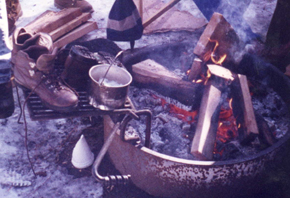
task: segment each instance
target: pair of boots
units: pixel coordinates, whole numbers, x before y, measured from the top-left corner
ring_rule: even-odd
[[[57,53],[57,49],[53,47],[53,42],[50,36],[45,33],[38,33],[34,35],[28,32],[23,28],[19,28],[14,31],[12,38],[13,44],[12,57],[11,61],[13,64],[13,68],[12,66],[15,82],[16,84],[33,91],[38,95],[46,106],[54,110],[62,112],[67,112],[75,108],[78,103],[78,98],[74,91],[64,85],[62,79],[54,73],[54,63]]]

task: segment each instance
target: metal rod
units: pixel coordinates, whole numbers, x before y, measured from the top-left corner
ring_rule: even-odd
[[[107,75],[111,67],[115,61],[123,52],[122,50],[120,51],[119,51],[113,60],[110,64],[102,80],[100,84],[101,87],[103,83],[103,82]]]
[[[104,185],[109,186],[111,186],[121,184],[125,185],[129,183],[131,175],[117,175],[101,176],[98,171],[100,164],[113,140],[120,126],[120,122],[117,122],[113,128],[109,136],[104,144],[95,161],[92,168],[92,173],[95,178],[100,182],[104,183]]]
[[[162,8],[154,15],[151,17],[145,22],[143,24],[144,29],[150,24],[158,18],[167,11],[180,1],[181,0],[173,0],[167,4]]]
[[[141,19],[142,21],[143,19],[143,0],[139,0],[139,12]]]

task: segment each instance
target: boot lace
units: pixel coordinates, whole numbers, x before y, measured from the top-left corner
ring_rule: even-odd
[[[46,86],[49,90],[51,90],[55,92],[65,88],[63,85],[62,80],[58,75],[53,72],[51,72],[47,74],[46,73],[42,73],[42,81]]]

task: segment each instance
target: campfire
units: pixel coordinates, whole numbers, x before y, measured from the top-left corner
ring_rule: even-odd
[[[187,124],[190,131],[190,134],[175,133],[187,138],[184,148],[186,150],[181,155],[187,159],[210,160],[229,160],[224,156],[229,156],[229,153],[224,153],[225,150],[231,152],[235,151],[238,156],[231,156],[231,160],[244,155],[245,151],[240,151],[240,155],[236,151],[243,147],[254,149],[248,153],[258,153],[265,144],[269,146],[273,145],[277,140],[274,135],[274,131],[267,130],[261,126],[266,122],[263,117],[255,113],[252,102],[252,94],[249,87],[250,83],[246,76],[238,72],[232,50],[237,48],[239,43],[238,38],[234,31],[221,14],[215,13],[198,41],[196,46],[193,51],[196,56],[190,70],[187,72],[188,80],[183,80],[184,77],[179,77],[165,68],[161,65],[153,60],[147,59],[132,66],[132,73],[135,81],[142,86],[150,89],[154,86],[156,91],[163,89],[171,90],[173,93],[177,88],[180,94],[165,93],[168,97],[172,97],[178,101],[186,101],[186,105],[181,105],[177,102],[170,103],[165,99],[152,93],[148,94],[156,104],[160,105],[160,109],[164,109],[168,113],[182,121],[183,127]],[[160,131],[160,137],[166,141],[173,141],[175,135],[166,139],[169,133]],[[164,116],[157,115],[163,124],[170,122],[168,118],[164,118]],[[139,102],[138,108],[148,108]],[[148,107],[154,112],[156,111],[155,107]],[[160,151],[160,143],[155,150]],[[135,93],[132,98],[137,95],[137,91],[132,91]],[[176,153],[172,156],[180,157]],[[169,150],[164,153],[170,154]],[[230,151],[227,147],[232,147]],[[258,115],[259,119],[255,119]],[[184,154],[187,150],[188,154]],[[159,127],[153,126],[158,129]]]
[[[192,41],[165,44],[161,46],[135,48],[131,39],[131,50],[123,51],[118,49],[107,60],[104,52],[98,51],[95,45],[98,41],[76,42],[79,47],[84,47],[93,54],[98,54],[107,65],[101,76],[99,71],[94,72],[84,81],[94,80],[95,87],[90,83],[90,89],[73,87],[78,94],[79,100],[77,111],[58,113],[53,111],[39,108],[36,114],[40,115],[40,110],[46,114],[51,113],[50,117],[89,116],[94,115],[103,116],[104,122],[105,143],[92,168],[98,181],[110,185],[127,184],[132,180],[134,184],[149,193],[158,196],[165,196],[188,197],[197,190],[202,193],[214,188],[214,196],[222,197],[229,186],[243,186],[264,170],[264,165],[273,159],[277,148],[288,139],[288,131],[289,121],[284,118],[289,116],[284,96],[280,96],[279,90],[263,84],[263,82],[254,79],[260,71],[269,73],[273,69],[268,67],[257,70],[256,68],[240,67],[247,57],[243,55],[243,45],[235,31],[222,15],[215,12],[195,45]],[[51,29],[45,30],[53,36],[53,41],[60,47],[70,44],[63,48],[63,53],[69,53],[70,48],[75,45],[71,41],[72,37],[83,34],[97,28],[96,24],[87,22],[91,14],[78,14],[76,10],[71,10],[78,17],[73,23],[75,27],[82,23],[79,30],[71,35],[64,35],[71,27],[62,23],[61,31],[57,28],[59,35]],[[122,101],[115,107],[112,102],[116,102],[119,95],[116,91],[108,97],[103,97],[109,90],[103,90],[102,98],[99,89],[104,88],[99,77],[107,76],[109,69],[116,72],[109,79],[115,83],[118,78],[124,87]],[[116,176],[111,175],[103,177],[98,174],[98,167],[107,150],[114,164],[121,174]],[[173,50],[166,56],[171,56],[168,61],[171,68],[163,65],[167,60],[164,56],[169,50]],[[121,82],[125,75],[121,75],[120,71],[125,71],[128,78],[127,82]],[[65,10],[61,15],[65,18],[72,15]],[[57,14],[48,12],[40,17],[47,19],[49,15]],[[28,27],[35,29],[40,24],[32,23]],[[264,98],[275,101],[270,106]],[[64,62],[65,58],[60,56],[57,61]],[[118,52],[122,54],[121,58],[114,57]],[[61,62],[58,69],[62,72]],[[101,45],[105,48],[112,45]],[[91,68],[102,68],[98,65]],[[144,180],[145,175],[149,180]]]

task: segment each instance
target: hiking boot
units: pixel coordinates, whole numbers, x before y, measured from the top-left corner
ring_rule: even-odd
[[[15,58],[18,51],[21,50],[27,49],[30,46],[37,46],[39,47],[38,50],[41,50],[37,53],[43,54],[52,52],[53,46],[51,38],[48,34],[42,33],[38,33],[34,35],[33,34],[28,32],[23,28],[17,28],[14,32],[12,36],[12,41],[13,45],[11,61],[13,63],[15,62]]]
[[[82,12],[93,12],[93,8],[92,8],[91,4],[84,0],[54,0],[54,4],[57,8],[62,9],[67,8],[76,7],[80,8]]]
[[[78,102],[78,98],[74,92],[69,88],[63,84],[61,78],[53,72],[54,65],[54,61],[57,53],[57,49],[52,49],[52,40],[46,40],[50,36],[40,32],[38,36],[40,41],[47,41],[47,47],[38,43],[45,44],[41,42],[36,42],[38,44],[29,46],[25,49],[17,51],[14,58],[14,62],[13,71],[15,79],[16,84],[31,90],[37,94],[45,105],[50,108],[57,111],[66,112],[71,110],[76,107]]]
[[[8,18],[9,34],[11,34],[15,29],[15,24],[19,17],[22,16],[22,11],[21,6],[19,2],[19,0],[6,0],[7,17]]]

